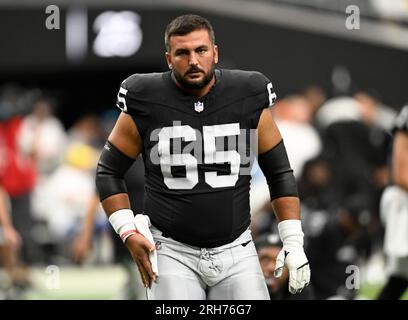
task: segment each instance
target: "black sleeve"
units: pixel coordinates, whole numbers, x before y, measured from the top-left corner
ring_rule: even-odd
[[[267,181],[270,193],[271,201],[277,198],[291,196],[298,197],[297,184],[290,165],[287,155],[283,140],[281,140],[278,144],[271,149],[259,155],[258,160],[259,165]]]
[[[102,151],[97,167],[95,181],[97,190],[101,201],[113,195],[123,193],[127,193],[127,188],[123,177],[135,160],[129,157],[122,152],[111,143],[107,141]]]

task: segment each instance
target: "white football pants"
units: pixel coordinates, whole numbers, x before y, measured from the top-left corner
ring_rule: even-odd
[[[215,248],[203,248],[193,247],[163,236],[161,231],[154,227],[150,228],[156,244],[158,259],[158,266],[159,276],[156,283],[152,284],[151,288],[147,290],[147,299],[152,300],[232,300],[270,300],[265,280],[259,263],[258,256],[252,238],[250,230],[246,230],[234,242]]]

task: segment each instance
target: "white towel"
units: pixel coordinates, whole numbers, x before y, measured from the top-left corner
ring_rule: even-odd
[[[155,245],[155,243],[151,232],[149,228],[151,224],[149,217],[146,215],[141,214],[137,214],[134,219],[134,221],[137,231],[141,234],[147,239],[154,245]],[[157,276],[159,275],[158,271],[157,256],[157,250],[153,250],[155,251],[149,253],[149,259],[151,263],[152,267],[152,270],[155,274]]]

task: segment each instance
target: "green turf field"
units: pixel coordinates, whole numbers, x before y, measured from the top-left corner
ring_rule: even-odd
[[[86,267],[76,267],[69,266],[65,267],[61,267],[57,270],[43,268],[37,268],[32,272],[33,286],[24,296],[25,299],[46,300],[56,300],[60,299],[69,300],[73,299],[78,300],[84,299],[99,300],[117,299],[123,286],[126,281],[126,275],[124,269],[120,266],[108,266],[96,267],[92,266]]]
[[[363,284],[359,292],[360,296],[361,296],[367,299],[375,299],[375,297],[377,297],[382,287],[381,285],[373,285],[365,284],[364,286]],[[407,289],[401,299],[404,300],[408,300],[408,289]]]
[[[33,287],[20,298],[32,300],[57,300],[61,299],[68,300],[74,299],[79,300],[83,299],[100,300],[119,299],[121,291],[126,281],[126,274],[124,270],[121,266],[116,265],[114,266],[85,266],[81,267],[75,266],[63,266],[58,268],[52,267],[51,268],[41,267],[34,268],[32,272]],[[382,284],[372,285],[365,284],[361,286],[359,293],[359,299],[374,299],[381,289]],[[408,300],[408,289],[403,296],[403,300]]]

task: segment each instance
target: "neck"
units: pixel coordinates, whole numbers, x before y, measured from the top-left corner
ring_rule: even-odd
[[[214,75],[210,82],[205,86],[201,88],[197,89],[193,89],[187,88],[183,86],[179,83],[175,77],[173,71],[171,74],[171,77],[175,84],[181,89],[198,98],[200,98],[206,95],[211,89],[215,82],[215,73]]]

